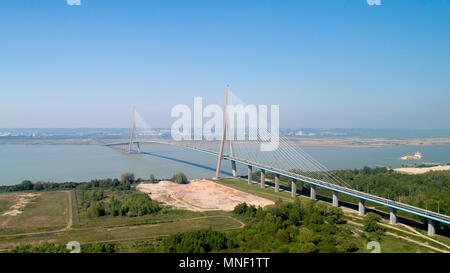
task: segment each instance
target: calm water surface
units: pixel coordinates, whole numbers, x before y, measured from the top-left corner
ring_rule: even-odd
[[[212,177],[215,175],[216,157],[205,154],[164,145],[153,145],[144,149],[151,154],[127,154],[107,147],[91,145],[0,145],[0,185],[7,185],[16,184],[26,179],[34,181],[53,181],[57,182],[72,181],[78,182],[87,181],[93,178],[113,178],[118,177],[125,172],[133,172],[137,177],[148,178],[151,172],[159,178],[170,178],[174,173],[182,171],[190,178]],[[384,166],[398,167],[405,162],[399,158],[406,154],[412,154],[419,150],[424,157],[416,162],[420,164],[422,161],[429,162],[450,163],[450,146],[392,146],[379,148],[313,148],[305,149],[309,154],[329,169],[338,169]],[[223,166],[224,175],[231,175],[230,164],[225,160]],[[247,173],[246,166],[238,165],[238,173],[243,175]]]

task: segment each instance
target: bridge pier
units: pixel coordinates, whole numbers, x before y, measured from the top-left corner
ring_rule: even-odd
[[[310,197],[312,200],[316,200],[316,186],[312,184],[310,184]]]
[[[334,207],[338,207],[339,206],[338,193],[337,191],[333,191],[332,196],[332,204]]]
[[[251,185],[252,183],[252,166],[248,165],[248,184]]]
[[[296,180],[294,179],[292,179],[291,184],[291,197],[295,198],[296,196],[297,187],[296,186]]]
[[[394,225],[398,222],[397,221],[396,209],[391,207],[390,210],[390,220],[389,224]]]
[[[280,174],[275,174],[275,192],[279,192],[280,180]]]
[[[231,160],[232,172],[233,177],[237,177],[236,162],[233,160]]]
[[[430,219],[428,219],[428,236],[434,236],[435,234],[435,224],[436,222],[434,220]]]
[[[260,184],[261,188],[265,188],[265,170],[263,169],[261,169],[261,180]]]
[[[365,200],[360,198],[359,197],[358,204],[358,208],[359,216],[364,216],[366,212],[365,204]]]

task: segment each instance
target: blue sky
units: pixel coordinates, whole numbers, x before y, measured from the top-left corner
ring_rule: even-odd
[[[230,83],[232,91],[249,104],[280,104],[281,127],[358,128],[450,128],[450,0],[416,1],[382,0],[382,6],[368,6],[365,0],[293,1],[240,0],[208,1],[81,0],[81,6],[68,6],[65,0],[3,0],[0,7],[0,128],[17,127],[129,127],[132,105],[153,127],[169,127],[174,120],[170,115],[170,109],[177,103],[192,105],[194,96],[203,96],[205,103],[223,103],[225,83]]]

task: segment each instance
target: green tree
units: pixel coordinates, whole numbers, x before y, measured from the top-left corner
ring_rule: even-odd
[[[236,205],[233,211],[234,213],[239,215],[244,214],[247,212],[248,207],[247,203],[243,202],[244,203],[238,203],[240,204]]]
[[[381,217],[377,214],[370,212],[369,212],[363,221],[363,230],[367,232],[378,232],[383,231],[383,229],[379,224],[380,220],[381,222]]]
[[[100,202],[92,202],[88,210],[88,216],[92,218],[100,217],[105,215],[105,210],[102,203]]]
[[[155,183],[156,181],[155,175],[152,173],[150,175],[150,181],[151,183]]]
[[[32,182],[28,180],[24,180],[20,185],[20,186],[22,189],[23,190],[33,190],[33,184]]]
[[[116,251],[116,247],[114,244],[108,243],[94,243],[96,244],[83,245],[81,248],[81,252],[84,253],[115,253]]]
[[[174,175],[171,180],[176,183],[181,184],[187,184],[189,181],[185,174],[181,172],[179,173]]]
[[[122,185],[128,184],[126,183],[133,184],[135,181],[135,177],[133,173],[123,173],[121,176],[121,177],[120,181]]]
[[[147,194],[138,193],[134,193],[126,198],[121,208],[121,215],[133,216],[139,216],[143,215],[156,213],[161,210],[159,203],[150,199]]]

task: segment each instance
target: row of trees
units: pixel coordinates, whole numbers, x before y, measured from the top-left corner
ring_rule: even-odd
[[[64,190],[77,189],[82,190],[86,190],[94,188],[98,188],[116,190],[129,190],[132,184],[138,183],[142,181],[141,179],[135,179],[134,174],[130,173],[123,173],[120,179],[95,179],[88,182],[63,182],[59,183],[53,182],[38,182],[34,183],[28,180],[23,180],[20,184],[14,185],[0,186],[0,192],[32,191],[41,191]]]
[[[431,171],[423,174],[411,175],[399,173],[387,168],[370,168],[366,167],[362,169],[333,171],[331,172],[349,183],[351,187],[361,191],[398,201],[444,214],[450,214],[450,171]]]
[[[72,250],[67,249],[66,245],[59,245],[52,243],[45,242],[37,246],[29,245],[25,245],[17,246],[10,250],[6,253],[68,253]],[[96,243],[94,244],[81,245],[81,253],[114,253],[118,250],[115,244],[107,243]]]
[[[40,191],[63,190],[68,190],[76,188],[77,186],[81,184],[82,183],[72,182],[65,182],[61,183],[51,182],[38,182],[34,183],[28,180],[23,180],[20,184],[14,185],[6,185],[0,186],[0,192],[6,192],[29,191]]]
[[[130,190],[132,185],[146,180],[139,178],[136,179],[134,173],[123,173],[119,179],[115,178],[113,179],[109,178],[105,179],[94,179],[89,182],[63,182],[59,183],[53,182],[33,182],[26,179],[19,184],[15,185],[8,185],[0,186],[0,192],[34,191],[41,191],[64,190],[76,189],[85,190],[96,188],[119,190]],[[177,183],[188,183],[187,177],[182,173],[178,173],[173,176],[171,180]],[[151,173],[148,181],[152,183],[157,183],[161,179],[157,179],[154,174]]]
[[[444,214],[450,214],[450,171],[432,171],[422,174],[412,175],[399,173],[384,167],[371,168],[365,167],[361,169],[353,169],[329,171],[328,175],[334,175],[339,177],[353,188],[363,192],[367,192],[378,196],[387,198],[430,210]],[[290,185],[289,179],[282,176],[281,179],[283,185]],[[305,173],[297,169],[293,169],[292,172],[311,176],[311,173]],[[322,177],[325,178],[326,173],[318,172],[313,175],[318,178]],[[267,172],[266,177],[270,179],[274,179],[274,175]],[[342,196],[342,201],[348,201],[348,196]],[[260,171],[254,173],[255,177],[259,177]]]

